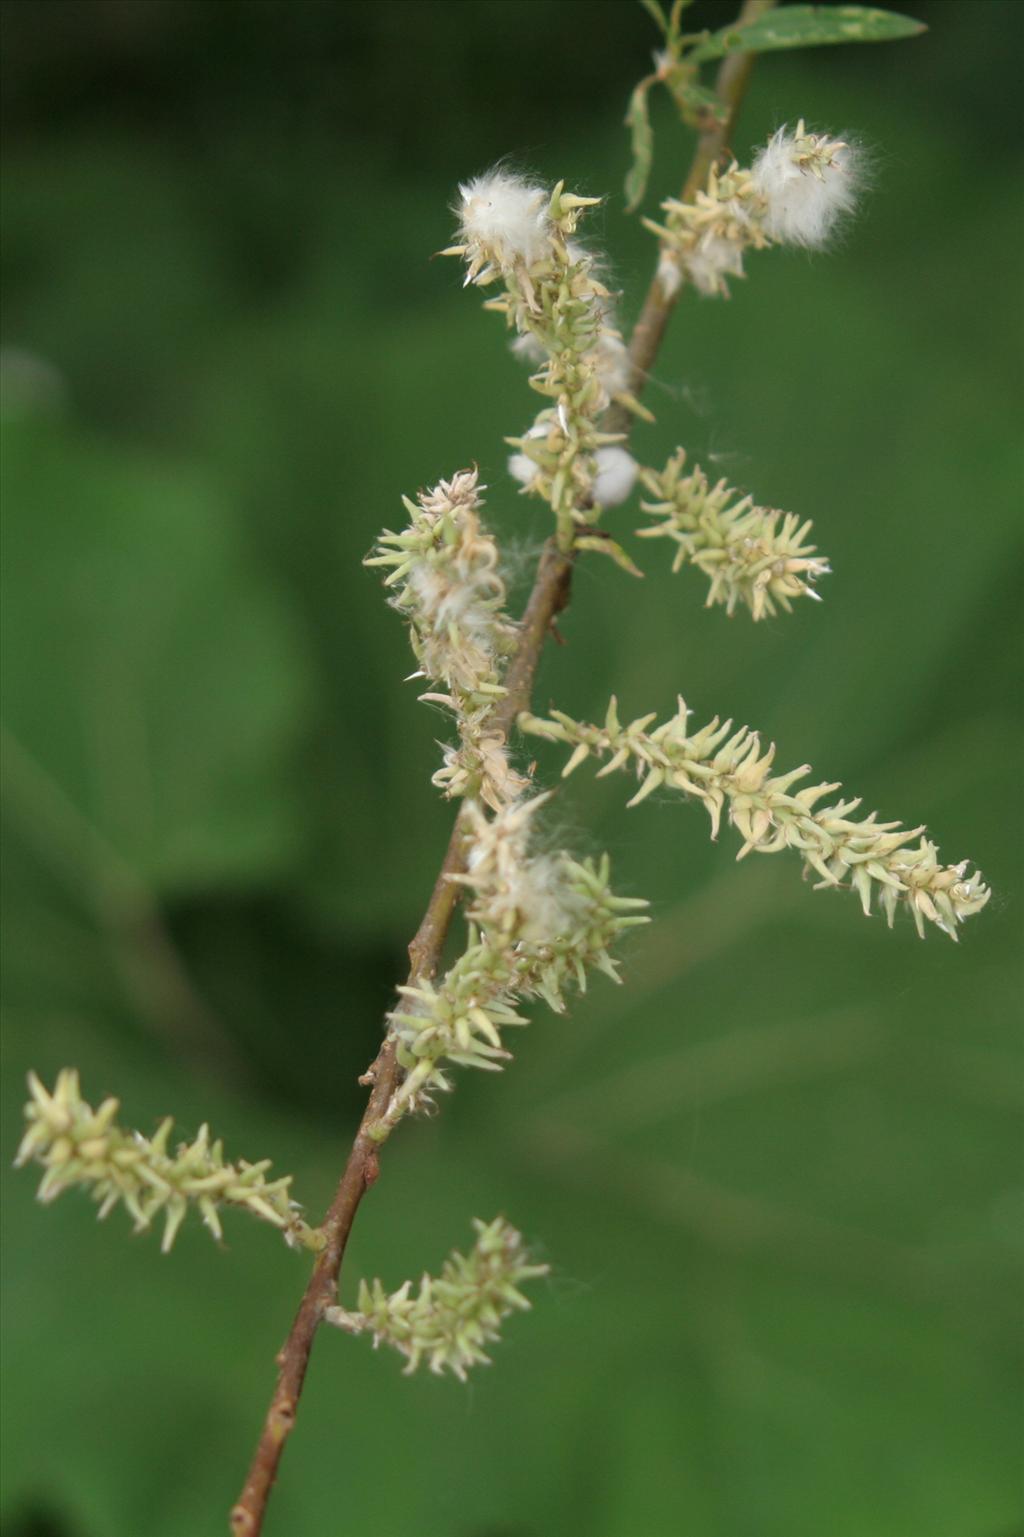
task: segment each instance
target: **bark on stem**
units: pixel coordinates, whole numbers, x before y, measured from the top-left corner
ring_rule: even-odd
[[[369,1101],[324,1225],[325,1245],[319,1255],[287,1339],[277,1357],[278,1378],[244,1488],[231,1514],[232,1537],[259,1537],[283,1449],[293,1427],[314,1338],[326,1307],[336,1300],[338,1278],[351,1228],[360,1203],[377,1178],[379,1146],[367,1133],[385,1110],[399,1078],[393,1042],[386,1040],[363,1081],[372,1085]],[[555,617],[568,604],[574,558],[549,540],[544,547],[506,678],[507,692],[495,709],[495,725],[507,736],[518,714],[529,705],[538,662]],[[435,975],[461,888],[448,878],[464,869],[462,814],[456,817],[448,847],[424,917],[410,946],[410,984]],[[728,113],[727,120],[703,131],[683,192],[684,200],[692,197],[729,141],[752,66],[753,55],[735,54],[724,61],[718,75],[717,92]],[[635,393],[640,390],[657,353],[677,296],[666,294],[655,274],[630,341]],[[745,0],[737,23],[738,27],[772,7],[776,0]],[[618,422],[614,408],[608,414],[607,429],[629,432],[631,418]]]

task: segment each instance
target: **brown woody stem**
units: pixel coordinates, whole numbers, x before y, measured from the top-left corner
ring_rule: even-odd
[[[360,1202],[377,1178],[379,1145],[368,1133],[384,1112],[400,1078],[393,1040],[386,1039],[363,1081],[372,1085],[367,1107],[322,1229],[325,1239],[287,1339],[277,1357],[278,1378],[244,1488],[231,1514],[232,1537],[259,1537],[283,1449],[294,1423],[314,1338],[326,1308],[336,1300],[338,1279],[348,1239]],[[495,709],[494,724],[506,737],[519,713],[529,705],[539,659],[554,620],[569,600],[574,556],[561,552],[552,539],[544,547],[506,678],[507,692]],[[436,973],[461,888],[449,878],[464,869],[463,823],[457,815],[444,859],[420,927],[409,946],[411,985]],[[684,189],[683,199],[692,197],[727,144],[749,78],[753,55],[733,54],[720,67],[716,90],[729,116],[703,131]],[[640,389],[660,346],[675,300],[654,276],[630,342],[636,389]],[[737,26],[770,9],[775,0],[745,0]],[[615,422],[615,407],[608,414],[609,430],[629,431],[630,422]]]

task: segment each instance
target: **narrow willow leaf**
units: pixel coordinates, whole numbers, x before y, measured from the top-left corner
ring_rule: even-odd
[[[615,540],[603,535],[585,535],[575,538],[574,548],[578,550],[588,550],[607,555],[623,570],[634,577],[643,578],[644,574]]]
[[[700,85],[685,73],[681,72],[675,79],[671,77],[666,81],[683,120],[689,126],[703,130],[712,123],[722,123],[728,120],[728,111],[715,92]]]
[[[667,35],[669,23],[664,11],[658,0],[640,0],[641,5],[652,17],[662,33]]]
[[[682,12],[691,6],[694,0],[673,0],[669,18],[669,36],[671,42],[679,39]]]
[[[641,80],[632,93],[625,121],[631,132],[631,144],[633,161],[625,181],[625,190],[627,201],[627,212],[634,212],[643,199],[650,173],[653,156],[653,132],[650,121],[647,96],[651,85],[655,83],[656,77],[652,75]]]
[[[814,46],[892,41],[921,34],[927,27],[915,19],[871,7],[852,5],[829,6],[793,5],[767,14],[741,27],[729,26],[709,35],[688,55],[691,61],[702,62],[736,52],[758,52]]]

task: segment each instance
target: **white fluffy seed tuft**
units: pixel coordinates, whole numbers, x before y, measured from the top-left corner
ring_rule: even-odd
[[[548,354],[540,341],[530,332],[524,332],[515,338],[510,344],[510,349],[515,357],[533,367],[538,367],[547,361]]]
[[[671,300],[677,295],[682,283],[682,272],[678,261],[674,255],[667,251],[662,251],[657,270],[657,274],[663,293],[667,299]]]
[[[700,293],[709,296],[728,296],[727,276],[740,278],[744,277],[744,248],[738,239],[731,239],[723,235],[708,233],[703,235],[685,259],[687,276]]]
[[[529,487],[540,472],[538,464],[523,451],[510,455],[507,461],[507,472],[524,487]],[[545,424],[533,424],[524,435],[524,439],[546,438],[549,429]]]
[[[549,194],[544,188],[531,184],[524,178],[505,171],[493,171],[459,186],[461,235],[467,245],[481,247],[492,253],[502,266],[510,266],[519,261],[531,264],[544,256],[550,241],[548,214]]]
[[[756,158],[752,167],[753,184],[768,205],[763,227],[773,241],[815,249],[825,245],[841,219],[852,212],[856,204],[860,181],[859,155],[849,144],[805,133],[802,121],[794,133],[784,126],[775,133]]]
[[[618,505],[626,500],[632,491],[638,472],[638,463],[623,447],[613,445],[599,448],[595,456],[596,472],[592,491],[594,503],[605,508]]]
[[[538,466],[524,453],[519,452],[508,457],[507,464],[507,469],[512,478],[525,487],[530,485],[538,473]]]
[[[628,391],[632,382],[632,364],[628,347],[619,335],[611,330],[603,330],[594,349],[594,358],[602,385],[608,396],[612,398]]]

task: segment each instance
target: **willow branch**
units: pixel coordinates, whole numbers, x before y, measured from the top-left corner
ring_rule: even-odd
[[[387,1106],[400,1078],[393,1041],[386,1038],[376,1059],[362,1081],[372,1086],[368,1104],[323,1228],[325,1240],[285,1344],[277,1356],[278,1378],[246,1482],[230,1517],[233,1537],[258,1537],[284,1446],[293,1426],[314,1338],[326,1308],[335,1301],[339,1274],[349,1236],[360,1202],[378,1177],[379,1144],[368,1134]],[[529,706],[538,663],[555,617],[568,604],[574,558],[549,540],[544,547],[506,678],[507,692],[495,709],[494,724],[506,737],[518,714]],[[436,974],[460,888],[450,877],[464,870],[464,831],[461,813],[456,819],[442,865],[421,924],[409,946],[411,986]],[[718,74],[717,91],[728,118],[702,132],[685,187],[684,198],[700,185],[728,141],[749,77],[753,56],[739,54],[726,59]],[[639,389],[656,355],[675,302],[655,275],[631,339],[630,350]],[[741,25],[770,8],[775,0],[745,0],[737,24]],[[629,431],[629,423],[622,423],[609,429]]]
[[[258,1537],[286,1439],[293,1427],[314,1337],[325,1309],[336,1300],[338,1278],[351,1228],[361,1200],[377,1178],[379,1144],[370,1137],[369,1129],[380,1119],[397,1085],[399,1073],[394,1042],[386,1038],[376,1059],[362,1081],[372,1085],[369,1100],[335,1196],[322,1227],[325,1240],[285,1344],[277,1356],[278,1378],[246,1482],[230,1518],[234,1537]],[[495,726],[506,734],[517,714],[529,704],[538,662],[553,620],[568,601],[573,561],[550,541],[545,546],[521,624],[518,643],[507,674],[507,692],[495,710]],[[447,850],[422,921],[409,947],[410,964],[409,986],[435,975],[461,887],[449,877],[465,870],[462,814],[456,817]]]
[[[706,185],[709,173],[730,148],[739,110],[746,91],[756,55],[741,52],[731,54],[721,63],[716,82],[716,94],[726,113],[719,119],[708,116],[680,196],[680,202],[691,203],[698,191]],[[632,368],[631,392],[636,396],[641,393],[660,349],[664,335],[681,290],[679,283],[667,288],[656,269],[631,335],[629,349]],[[735,25],[738,29],[774,8],[778,0],[745,0]],[[607,431],[628,431],[631,423],[630,413],[621,406],[613,406],[606,416]]]

